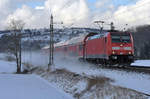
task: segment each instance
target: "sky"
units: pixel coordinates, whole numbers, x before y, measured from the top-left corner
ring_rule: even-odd
[[[54,18],[54,22],[58,23],[63,22],[63,26],[70,27],[68,26],[79,27],[92,27],[94,28],[98,26],[93,22],[99,20],[105,21],[106,25],[113,21],[117,28],[121,29],[124,28],[125,24],[128,24],[128,27],[138,26],[139,25],[150,24],[150,12],[149,14],[150,8],[150,0],[0,0],[0,14],[1,12],[0,19],[0,30],[3,30],[8,28],[12,20],[20,20],[24,22],[25,23],[25,27],[23,28],[29,28],[33,29],[38,28],[48,28],[49,26],[50,14],[53,14]],[[58,24],[54,26],[57,27]]]

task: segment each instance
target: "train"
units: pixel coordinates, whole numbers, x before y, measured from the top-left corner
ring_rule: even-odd
[[[80,60],[84,60],[86,61],[98,63],[103,64],[115,65],[116,64],[126,64],[130,65],[134,60],[134,47],[132,34],[130,32],[114,31],[104,31],[100,33],[98,33],[92,32],[84,34],[83,34],[79,36],[63,42],[57,43],[54,46],[54,52],[57,53],[61,52],[62,53],[65,55],[76,57]]]

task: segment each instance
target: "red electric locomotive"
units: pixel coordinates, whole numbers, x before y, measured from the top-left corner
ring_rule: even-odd
[[[133,39],[131,33],[125,32],[104,32],[102,33],[91,33],[74,38],[65,42],[56,44],[55,47],[55,52],[59,52],[60,51],[68,55],[75,56],[79,58],[80,59],[82,59],[90,61],[103,63],[110,64],[119,64],[126,63],[130,64],[134,59],[134,50]]]
[[[103,33],[88,37],[87,41],[86,39],[85,50],[85,55],[86,59],[96,61],[102,61],[109,64],[113,64],[120,63],[120,64],[125,63],[129,63],[133,62],[133,53],[134,55],[133,40],[132,35],[130,33],[122,32],[106,32],[104,33]]]

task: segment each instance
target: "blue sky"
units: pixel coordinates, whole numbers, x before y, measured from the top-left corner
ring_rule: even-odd
[[[18,4],[17,8],[21,8],[23,6],[21,5],[26,5],[31,7],[34,8],[37,6],[44,6],[45,1],[43,0],[31,0],[29,3],[28,1],[22,2],[18,2]]]
[[[36,1],[33,1],[25,3],[29,6],[30,6],[34,8],[37,6],[43,6],[44,5],[44,1],[42,1],[34,2]]]
[[[139,0],[106,0],[107,3],[104,4],[108,4],[106,5],[110,4],[108,5],[113,5],[115,8],[116,9],[120,6],[126,5],[130,5],[134,4]],[[96,2],[100,1],[104,2],[105,0],[86,0],[88,1],[88,5],[91,11],[99,11],[101,13],[106,11],[110,9],[106,8],[109,6],[103,6],[103,7],[99,9],[95,7]],[[107,1],[108,1],[109,2],[107,2]]]
[[[111,4],[112,3],[116,6],[124,5],[133,4],[138,0],[111,0]],[[89,3],[93,4],[98,1],[103,1],[101,0],[88,0]]]
[[[116,8],[122,5],[124,5],[135,4],[137,0],[111,0],[110,4],[113,4]],[[35,8],[37,6],[43,6],[45,1],[43,0],[36,0],[38,1],[34,0],[36,1],[32,0],[34,1],[26,2],[25,4],[33,8]],[[95,9],[94,4],[98,1],[104,1],[102,0],[87,0],[88,2],[88,4],[91,9]],[[21,5],[20,4],[20,6],[21,6]]]
[[[112,2],[115,6],[126,5],[134,4],[138,1],[136,0],[112,0]]]

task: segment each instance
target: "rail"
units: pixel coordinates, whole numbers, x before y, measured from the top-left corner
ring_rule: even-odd
[[[116,66],[108,66],[98,65],[102,68],[109,69],[117,70],[121,70],[129,72],[136,72],[141,73],[150,74],[150,67],[140,66],[132,66],[124,65],[118,66],[120,65]]]

